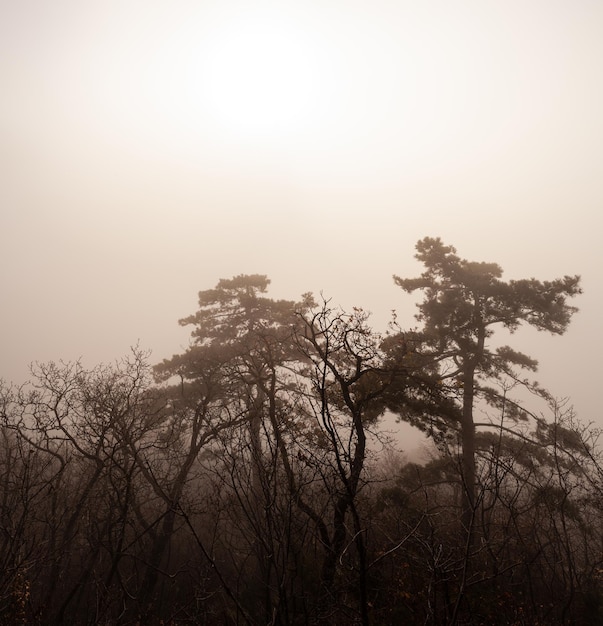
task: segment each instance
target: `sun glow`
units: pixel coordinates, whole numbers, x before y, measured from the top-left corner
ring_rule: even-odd
[[[323,32],[310,17],[290,9],[270,10],[220,7],[197,14],[191,13],[186,21],[159,23],[158,16],[154,17],[138,37],[130,42],[128,33],[100,33],[97,45],[91,45],[86,87],[82,92],[91,98],[93,106],[80,106],[81,110],[95,110],[96,117],[110,120],[115,132],[123,136],[134,133],[143,138],[149,135],[160,136],[180,145],[211,145],[263,140],[286,141],[312,133],[319,135],[335,114],[337,107],[337,63],[342,60],[335,54],[327,32]],[[116,36],[129,43],[121,47],[114,44]]]
[[[227,12],[206,16],[206,21],[196,20],[176,32],[158,48],[154,60],[148,65],[154,69],[144,77],[145,89],[154,109],[174,127],[195,134],[196,130],[226,139],[290,138],[316,126],[332,110],[333,72],[329,70],[332,58],[329,47],[311,25],[285,12],[241,11],[235,15]]]
[[[76,89],[63,95],[75,116],[88,115],[89,126],[114,137],[120,146],[163,158],[176,154],[178,162],[237,163],[248,172],[269,162],[270,166],[320,179],[341,175],[348,185],[371,177],[396,183],[401,176],[430,176],[434,168],[458,167],[467,162],[481,162],[484,145],[503,153],[521,125],[530,123],[529,108],[519,118],[517,112],[523,104],[520,67],[509,64],[507,81],[493,82],[467,36],[461,39],[462,21],[453,29],[446,20],[406,14],[403,21],[394,10],[367,22],[362,11],[331,12],[316,9],[311,1],[302,5],[260,3],[260,7],[233,2],[193,10],[170,21],[169,12],[145,16],[136,37],[124,25],[122,33],[106,27],[90,45],[90,55],[77,71],[85,77],[79,103]],[[132,24],[134,14],[122,23]]]
[[[234,22],[213,37],[205,46],[205,61],[200,68],[199,94],[205,107],[218,124],[233,132],[247,134],[284,132],[298,129],[311,122],[321,107],[321,74],[318,56],[301,30],[290,24],[257,19]]]

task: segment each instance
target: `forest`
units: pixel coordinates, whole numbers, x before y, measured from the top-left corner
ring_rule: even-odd
[[[424,269],[418,278],[393,277],[402,292],[417,297],[417,316],[407,329],[394,314],[387,331],[377,333],[364,309],[343,310],[327,298],[303,293],[298,302],[270,299],[268,276],[237,275],[199,293],[199,309],[179,323],[192,329],[188,348],[157,364],[139,345],[115,363],[86,368],[79,362],[33,363],[28,383],[0,383],[0,624],[332,626],[347,625],[538,625],[603,623],[603,460],[597,427],[579,420],[569,403],[536,382],[537,361],[501,340],[513,342],[514,332],[525,325],[552,335],[564,334],[576,309],[569,302],[581,293],[580,277],[505,280],[497,263],[468,261],[438,238],[427,237],[416,243],[416,257]],[[430,443],[423,458],[411,460],[399,451],[388,426],[392,419],[412,424]]]

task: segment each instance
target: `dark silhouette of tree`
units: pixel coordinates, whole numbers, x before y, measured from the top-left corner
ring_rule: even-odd
[[[381,339],[368,325],[368,314],[358,308],[351,314],[334,310],[325,301],[322,307],[301,317],[303,321],[299,344],[310,367],[307,373],[310,382],[309,409],[313,418],[310,425],[320,436],[314,438],[314,446],[307,446],[304,456],[306,463],[319,465],[328,497],[329,509],[321,511],[307,500],[303,502],[303,510],[315,521],[324,551],[321,573],[322,584],[329,594],[336,597],[337,575],[341,570],[348,547],[355,546],[355,559],[347,555],[344,561],[350,568],[357,571],[358,613],[362,624],[369,624],[367,529],[358,505],[359,494],[368,481],[366,470],[368,435],[382,413],[382,396],[392,381],[392,374],[382,368],[383,357],[380,347]],[[316,453],[321,449],[327,454],[319,457]]]
[[[416,258],[424,264],[425,270],[419,278],[406,279],[395,276],[394,281],[406,292],[423,291],[424,297],[418,308],[417,320],[423,323],[420,352],[422,356],[439,364],[439,381],[452,381],[459,388],[460,414],[460,431],[464,488],[463,523],[470,536],[476,502],[476,488],[475,459],[476,452],[474,406],[480,394],[490,401],[494,397],[491,389],[484,389],[484,384],[507,377],[519,379],[513,367],[535,370],[538,363],[527,356],[508,347],[492,348],[488,343],[497,326],[513,332],[523,324],[555,334],[564,333],[576,308],[567,304],[568,299],[581,293],[577,276],[541,282],[533,278],[518,280],[502,281],[502,268],[494,263],[468,261],[457,256],[454,247],[444,245],[439,238],[426,237],[418,242]]]
[[[370,327],[368,314],[356,307],[350,313],[305,294],[298,302],[270,299],[266,275],[238,275],[199,293],[199,310],[180,322],[193,330],[189,347],[151,369],[147,355],[136,348],[122,361],[86,369],[80,362],[35,364],[30,382],[19,388],[0,382],[0,624],[237,624],[282,626],[432,624],[595,624],[603,620],[603,455],[599,443],[600,430],[580,422],[566,402],[557,400],[530,378],[537,361],[497,341],[496,328],[512,333],[523,325],[554,334],[564,333],[575,310],[568,301],[581,292],[578,277],[503,281],[499,265],[466,261],[438,239],[426,238],[417,244],[417,257],[426,267],[420,278],[394,280],[407,292],[422,291],[417,329],[403,331],[395,321],[384,338]],[[390,447],[382,418],[389,410],[423,431],[433,443],[425,460],[408,462]]]
[[[286,555],[294,551],[291,512],[281,499],[284,488],[287,493],[288,482],[282,475],[282,461],[289,453],[286,442],[291,435],[284,433],[286,421],[293,422],[294,413],[287,415],[284,410],[295,404],[287,398],[295,391],[287,371],[300,356],[293,338],[298,319],[296,312],[304,310],[311,301],[307,296],[301,303],[274,300],[265,296],[269,283],[267,277],[260,275],[241,275],[230,279],[220,280],[216,288],[199,292],[199,310],[179,323],[193,326],[191,346],[181,355],[177,355],[157,366],[156,373],[164,380],[176,379],[169,392],[173,403],[187,402],[204,394],[209,387],[208,372],[215,372],[211,383],[216,402],[220,402],[223,412],[222,422],[230,417],[230,430],[218,429],[216,417],[204,419],[206,432],[219,437],[220,447],[213,452],[217,461],[212,468],[214,475],[219,476],[224,490],[232,495],[230,509],[240,511],[240,518],[231,517],[231,529],[239,527],[237,546],[231,545],[231,555],[247,546],[251,557],[245,570],[257,597],[249,600],[252,605],[261,605],[265,622],[277,618],[286,623],[291,566]]]

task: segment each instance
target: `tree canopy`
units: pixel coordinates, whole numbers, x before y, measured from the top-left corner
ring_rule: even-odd
[[[233,624],[288,626],[430,624],[595,624],[603,621],[603,551],[603,458],[596,429],[579,421],[568,402],[558,400],[531,378],[538,361],[499,340],[495,332],[528,326],[556,335],[564,333],[577,309],[569,301],[580,293],[580,278],[504,280],[500,265],[465,260],[438,238],[419,240],[415,255],[425,268],[419,278],[393,278],[405,293],[421,293],[414,327],[404,328],[396,318],[383,335],[371,327],[369,314],[359,307],[349,311],[304,293],[297,302],[270,298],[268,276],[240,274],[199,292],[198,310],[179,321],[191,329],[190,345],[153,367],[148,354],[137,348],[116,363],[87,369],[80,362],[35,364],[30,382],[19,387],[0,382],[0,624]],[[432,443],[422,459],[411,461],[398,450],[388,430],[392,414],[420,429]]]
[[[459,390],[459,427],[462,444],[463,477],[465,494],[464,523],[467,529],[473,528],[476,499],[476,464],[474,406],[479,396],[492,403],[499,402],[499,395],[491,386],[492,381],[502,382],[506,378],[521,381],[513,367],[536,371],[537,361],[507,346],[492,348],[488,343],[497,325],[513,333],[523,324],[555,334],[563,334],[577,308],[568,304],[568,299],[581,293],[579,276],[568,276],[550,281],[539,281],[533,278],[507,281],[502,280],[503,269],[496,263],[475,262],[460,258],[453,246],[446,245],[438,238],[427,237],[417,242],[416,257],[426,268],[419,278],[404,279],[394,275],[395,283],[408,293],[423,291],[423,299],[418,305],[417,320],[422,323],[420,353],[438,364],[438,381],[454,380]]]

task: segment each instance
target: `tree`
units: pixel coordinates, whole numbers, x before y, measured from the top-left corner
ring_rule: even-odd
[[[579,276],[567,276],[551,281],[539,281],[534,278],[502,281],[502,268],[496,263],[474,262],[459,258],[454,247],[445,245],[437,238],[426,237],[418,242],[416,258],[424,264],[425,270],[419,278],[406,279],[394,276],[395,283],[408,293],[422,289],[424,297],[416,317],[423,325],[418,351],[424,359],[438,366],[438,383],[446,386],[459,405],[458,424],[462,449],[461,461],[463,486],[462,521],[470,541],[476,504],[476,426],[474,418],[474,408],[479,397],[496,404],[500,396],[490,385],[494,381],[513,380],[523,382],[514,368],[536,371],[537,361],[507,346],[493,348],[488,341],[493,335],[495,327],[504,328],[513,333],[523,324],[554,334],[564,333],[576,308],[568,305],[567,300],[581,293]]]
[[[275,615],[284,623],[287,602],[284,596],[292,569],[284,556],[289,553],[288,539],[279,529],[288,527],[279,511],[281,491],[288,492],[288,485],[278,470],[286,451],[283,423],[293,418],[288,412],[288,398],[293,392],[288,371],[292,362],[300,358],[293,340],[295,326],[300,324],[296,312],[305,310],[312,302],[308,295],[299,303],[283,300],[277,301],[265,296],[270,281],[264,275],[240,275],[230,279],[221,279],[216,288],[199,292],[199,310],[179,323],[193,326],[191,346],[184,352],[156,366],[156,374],[165,381],[180,379],[168,392],[172,403],[191,403],[196,398],[207,398],[211,389],[213,404],[219,403],[222,415],[203,419],[203,427],[208,434],[219,436],[219,446],[213,456],[212,473],[219,476],[226,494],[230,493],[237,506],[230,508],[240,514],[238,519],[231,519],[230,530],[238,527],[237,546],[230,546],[230,556],[240,553],[244,546],[250,553],[245,565],[238,564],[256,587],[255,598],[249,600],[250,606],[237,608],[263,614],[262,621],[272,620]]]
[[[325,467],[321,471],[329,500],[330,515],[298,497],[303,509],[316,524],[324,551],[321,575],[321,583],[332,595],[337,573],[344,561],[346,546],[356,545],[356,563],[349,559],[350,569],[358,569],[358,612],[362,624],[369,624],[368,574],[366,531],[358,506],[358,497],[366,481],[365,468],[368,453],[367,444],[368,434],[382,412],[381,397],[391,382],[391,374],[381,368],[383,356],[379,347],[380,338],[368,325],[368,314],[358,308],[351,314],[331,309],[325,301],[321,308],[309,314],[300,316],[303,321],[303,334],[298,339],[305,358],[311,365],[308,374],[311,390],[308,396],[311,419],[310,426],[321,436],[314,438],[315,450],[310,446],[303,452],[306,463]],[[327,457],[320,457],[316,454],[322,447]],[[351,528],[348,520],[351,516]]]
[[[20,554],[29,556],[30,564],[12,560],[12,567],[20,566],[17,573],[31,587],[27,606],[36,619],[55,624],[71,622],[81,616],[82,606],[94,606],[95,620],[111,619],[120,614],[131,596],[124,582],[130,572],[134,548],[147,533],[133,522],[132,509],[137,507],[137,467],[126,443],[148,430],[156,402],[148,392],[151,380],[144,353],[135,348],[131,356],[111,366],[98,366],[88,371],[79,362],[35,364],[32,368],[32,381],[11,394],[0,390],[3,427],[10,430],[11,453],[5,460],[12,483],[22,473],[20,503],[8,521],[13,528],[17,519],[24,520],[23,540],[15,534],[11,541]],[[6,482],[0,488],[3,500],[11,495]],[[25,462],[18,463],[18,452]]]
[[[199,292],[199,311],[180,323],[193,326],[193,343],[186,352],[160,364],[155,370],[163,379],[181,378],[174,388],[174,403],[184,394],[190,397],[204,388],[211,362],[215,363],[222,403],[238,407],[236,427],[220,434],[219,443],[206,466],[221,481],[224,498],[230,498],[228,528],[223,529],[221,542],[232,541],[228,556],[240,560],[231,565],[254,591],[236,608],[265,622],[294,623],[301,611],[331,614],[334,601],[344,601],[335,609],[348,615],[350,610],[360,613],[363,623],[368,623],[366,536],[357,502],[363,486],[367,446],[367,431],[382,412],[380,398],[391,377],[381,370],[380,338],[367,326],[367,315],[359,309],[348,315],[325,304],[316,310],[308,294],[299,303],[272,300],[264,296],[269,282],[265,275],[240,276],[219,282],[215,289]],[[352,570],[359,601],[350,603],[339,590],[348,587],[347,569]],[[306,604],[308,591],[322,595],[319,607]]]

